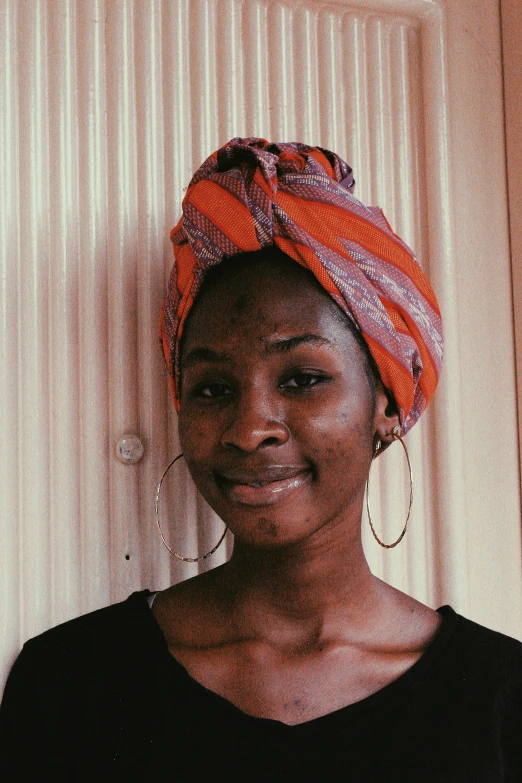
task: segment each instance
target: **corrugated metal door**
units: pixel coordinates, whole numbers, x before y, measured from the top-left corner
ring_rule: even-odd
[[[430,604],[451,601],[459,611],[520,635],[521,571],[512,329],[504,181],[499,27],[495,0],[481,0],[481,29],[467,3],[408,0],[321,3],[308,0],[4,0],[0,7],[0,530],[2,666],[5,672],[23,640],[59,622],[125,596],[144,586],[160,588],[194,573],[194,567],[174,563],[155,535],[153,493],[162,470],[177,450],[175,421],[156,335],[159,307],[172,256],[167,233],[179,216],[181,199],[191,173],[210,152],[233,136],[255,135],[277,140],[300,140],[334,149],[353,165],[361,200],[382,206],[395,229],[414,247],[428,271],[444,308],[447,344],[444,377],[436,404],[408,438],[417,481],[412,527],[400,549],[383,553],[367,540],[368,557],[377,573]],[[222,525],[200,500],[182,466],[166,486],[173,542],[189,554],[211,547]],[[382,535],[391,539],[401,528],[407,500],[406,472],[398,449],[376,469],[372,504]],[[141,438],[145,456],[137,463],[125,464],[117,458],[117,443],[128,433]],[[498,607],[509,610],[497,621]]]

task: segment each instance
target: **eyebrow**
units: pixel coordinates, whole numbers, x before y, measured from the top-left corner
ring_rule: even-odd
[[[198,363],[205,363],[220,362],[231,363],[232,359],[226,354],[217,352],[209,348],[200,347],[194,349],[189,352],[182,362],[182,367],[185,368],[191,367]]]
[[[284,338],[278,338],[274,340],[264,340],[266,345],[265,352],[270,355],[276,353],[286,353],[304,344],[321,346],[326,345],[331,346],[331,342],[327,339],[311,333],[306,333],[300,335]]]
[[[331,346],[331,342],[327,339],[311,333],[307,333],[290,337],[271,339],[264,339],[265,347],[265,353],[268,355],[287,353],[304,344],[320,346],[323,345]],[[225,353],[219,352],[209,348],[202,347],[198,347],[189,352],[182,362],[182,367],[185,368],[191,367],[198,363],[217,363],[221,362],[228,363],[232,363],[232,358]]]

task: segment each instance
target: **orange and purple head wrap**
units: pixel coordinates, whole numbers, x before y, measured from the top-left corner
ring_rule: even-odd
[[[205,161],[192,178],[183,201],[183,216],[171,233],[175,259],[160,317],[160,337],[177,410],[179,406],[180,366],[179,349],[183,326],[209,269],[228,257],[274,245],[310,271],[360,331],[378,368],[383,383],[397,403],[403,435],[412,427],[434,394],[442,364],[442,323],[436,296],[412,252],[391,229],[380,208],[365,206],[352,195],[354,181],[350,167],[333,152],[299,143],[272,143],[256,138],[235,138]]]

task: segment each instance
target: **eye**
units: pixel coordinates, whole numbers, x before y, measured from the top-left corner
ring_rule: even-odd
[[[281,388],[291,390],[307,390],[319,384],[328,380],[328,377],[321,373],[308,371],[300,371],[294,373],[283,382],[280,384]]]
[[[200,384],[192,390],[192,396],[202,399],[209,400],[222,398],[232,393],[232,390],[229,385],[222,381],[214,381]]]

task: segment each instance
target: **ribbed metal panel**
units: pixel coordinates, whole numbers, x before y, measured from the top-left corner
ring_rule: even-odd
[[[371,566],[384,578],[432,605],[451,600],[461,612],[467,610],[466,514],[463,451],[467,440],[461,423],[456,272],[453,250],[443,14],[429,1],[360,3],[280,2],[217,0],[5,0],[0,6],[0,505],[1,647],[5,672],[23,640],[58,622],[123,597],[144,586],[161,588],[198,570],[172,560],[155,535],[153,505],[156,483],[168,460],[178,452],[176,425],[156,336],[159,307],[172,256],[167,233],[179,217],[181,197],[192,172],[210,152],[234,135],[254,135],[319,144],[339,152],[355,169],[358,196],[365,202],[381,205],[395,229],[415,248],[433,280],[445,313],[447,344],[444,378],[436,404],[407,438],[417,483],[411,529],[401,548],[385,553],[364,533]],[[196,494],[182,463],[166,481],[164,513],[169,508],[173,544],[190,555],[209,549],[218,538],[223,525]],[[406,464],[397,445],[372,470],[372,510],[383,539],[394,539],[401,529],[408,495]],[[142,461],[126,466],[116,458],[116,444],[125,433],[138,434],[146,448]],[[515,593],[519,590],[520,555],[507,568]],[[211,564],[220,563],[227,554],[224,547]]]

